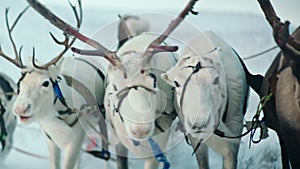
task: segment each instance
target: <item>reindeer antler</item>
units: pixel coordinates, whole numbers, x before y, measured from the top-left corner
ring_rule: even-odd
[[[83,42],[88,44],[97,50],[83,50],[75,48],[71,48],[73,52],[80,54],[88,55],[101,56],[108,60],[110,63],[116,67],[123,67],[119,59],[114,51],[110,51],[98,42],[92,39],[91,39],[80,33],[71,26],[59,18],[55,15],[39,2],[35,0],[27,0],[30,5],[39,13],[52,23],[54,25],[66,33],[71,35],[77,38]],[[158,38],[150,44],[145,54],[146,56],[151,55],[158,52],[165,51],[176,51],[178,47],[176,46],[159,46],[168,36],[179,24],[191,10],[192,14],[196,14],[192,9],[197,0],[191,0],[186,7],[175,20],[171,23],[166,31]]]
[[[20,68],[24,68],[25,67],[22,62],[21,56],[22,46],[19,49],[19,53],[18,51],[15,43],[12,36],[12,33],[16,25],[20,19],[27,10],[29,6],[28,6],[19,14],[11,27],[10,26],[8,19],[8,16],[9,8],[6,8],[5,14],[6,22],[6,26],[9,36],[10,41],[13,47],[13,51],[14,51],[15,58],[13,59],[4,53],[0,44],[0,56],[1,56],[18,67]]]
[[[282,23],[276,13],[270,1],[268,0],[258,0],[259,3],[264,13],[266,18],[273,29],[273,35],[276,42],[283,51],[292,55],[288,55],[294,58],[295,59],[299,60],[300,54],[300,42],[295,40],[289,33],[289,26],[290,22],[289,21],[285,21],[285,23]]]
[[[75,52],[80,54],[91,55],[101,56],[107,59],[112,65],[116,66],[120,66],[120,62],[115,53],[109,50],[95,40],[91,39],[84,35],[78,32],[78,30],[74,28],[58,17],[49,10],[46,7],[36,0],[27,0],[28,3],[40,14],[48,20],[55,26],[61,30],[66,34],[71,35],[85,43],[86,43],[93,47],[97,49],[97,50],[92,51],[82,50],[75,48],[71,48],[71,50]]]
[[[51,38],[58,44],[64,46],[64,50],[56,57],[49,62],[41,66],[38,66],[35,62],[35,57],[33,54],[32,61],[33,66],[39,69],[46,69],[50,66],[58,62],[73,44],[75,42],[76,38],[74,38],[70,41],[69,35],[68,34],[66,30],[64,33],[65,38],[63,41],[59,41],[51,32],[50,34]],[[69,1],[69,3],[74,13],[77,23],[77,24],[76,28],[79,29],[81,25],[82,21],[82,9],[81,0],[77,0],[79,7],[79,15],[76,9],[76,6],[72,5]],[[37,1],[33,0],[27,0],[29,4],[37,10],[45,13],[49,13],[50,11]],[[58,17],[57,20],[60,20]],[[71,27],[70,25],[67,26]],[[75,28],[71,28],[74,29],[75,31]],[[46,10],[43,9],[45,8]]]
[[[190,0],[189,2],[183,10],[176,18],[177,19],[172,20],[167,29],[157,38],[149,45],[144,55],[147,59],[149,62],[151,58],[155,53],[162,52],[174,52],[178,50],[178,47],[176,46],[164,46],[160,45],[175,29],[189,13],[190,12],[195,15],[199,14],[198,13],[198,12],[193,11],[193,7],[196,3],[199,0]]]

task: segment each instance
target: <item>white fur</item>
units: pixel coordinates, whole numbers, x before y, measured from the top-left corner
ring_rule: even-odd
[[[14,94],[11,100],[7,100],[5,96],[2,94],[0,94],[0,98],[2,102],[2,104],[6,104],[4,106],[6,110],[4,117],[5,127],[7,131],[6,144],[6,146],[3,151],[0,152],[0,165],[2,164],[7,157],[9,153],[11,150],[13,143],[13,134],[16,127],[16,119],[12,112],[12,106],[16,98],[16,97]],[[2,73],[0,73],[0,77],[1,76],[6,80],[7,80],[13,89],[15,93],[17,89],[15,82],[10,78],[4,74]],[[4,92],[0,87],[0,93]]]
[[[29,68],[21,71],[28,72],[20,84],[20,93],[14,105],[14,113],[20,118],[22,122],[27,124],[35,122],[39,123],[43,131],[47,134],[46,139],[50,155],[51,167],[53,169],[60,169],[60,150],[62,150],[64,154],[62,169],[69,169],[78,168],[79,166],[80,149],[85,136],[85,133],[81,125],[78,121],[73,127],[69,126],[77,118],[77,114],[59,116],[65,120],[58,119],[58,111],[66,109],[58,99],[53,105],[55,97],[53,87],[50,81],[50,76],[54,80],[58,80],[57,76],[61,77],[59,84],[68,106],[72,109],[76,109],[78,114],[82,105],[86,104],[86,102],[78,92],[66,84],[63,75],[68,75],[78,80],[86,86],[95,97],[97,96],[98,103],[103,103],[104,85],[102,79],[98,76],[96,72],[92,67],[81,61],[77,61],[73,58],[65,58],[65,60],[59,62],[57,66],[53,65],[46,70],[39,70],[35,68]],[[101,61],[89,58],[84,58],[95,65]],[[50,83],[48,87],[42,86],[42,84],[47,81]],[[30,117],[29,119],[21,118],[23,117]]]
[[[175,80],[180,86],[176,87],[177,105],[181,110],[179,114],[180,119],[188,133],[194,149],[200,138],[204,138],[205,144],[201,145],[197,153],[197,159],[199,164],[199,168],[208,168],[207,144],[209,146],[223,157],[223,168],[228,169],[234,169],[237,165],[237,155],[239,147],[240,139],[225,139],[213,134],[214,129],[218,124],[218,129],[224,132],[228,136],[236,136],[241,134],[243,125],[243,109],[245,97],[247,94],[247,85],[245,76],[242,65],[239,61],[238,56],[233,52],[232,48],[212,32],[205,32],[204,34],[194,39],[183,52],[182,57],[175,66],[162,76],[164,80],[175,87]],[[185,82],[193,69],[185,67],[190,66],[194,66],[200,61],[201,65],[208,68],[203,68],[193,75],[190,81],[184,94],[184,98],[180,106],[180,99],[183,93],[183,87]],[[227,114],[225,123],[222,120],[223,114],[226,108],[228,102]],[[206,132],[196,133],[203,127]],[[217,77],[219,82],[216,84],[213,83]]]
[[[154,120],[161,114],[156,114],[156,109],[159,113],[165,111],[169,114],[173,109],[173,94],[169,85],[160,80],[160,74],[174,65],[174,58],[168,53],[161,53],[154,55],[148,68],[144,64],[145,59],[142,55],[148,46],[156,37],[156,36],[148,34],[142,34],[131,39],[127,42],[118,50],[117,54],[120,58],[126,70],[127,78],[124,78],[123,74],[120,70],[113,67],[109,67],[107,77],[107,85],[105,97],[105,107],[110,121],[118,138],[122,144],[138,158],[145,158],[145,169],[153,169],[158,167],[158,162],[153,157],[152,150],[147,140],[150,136],[158,143],[163,151],[165,151],[169,135],[169,130],[161,134],[158,129],[155,128]],[[130,90],[121,105],[119,112],[125,121],[123,123],[120,117],[114,110],[121,98],[117,98],[117,94],[123,89],[135,85],[142,85],[156,92],[155,94],[148,91],[143,88],[133,89]],[[170,127],[172,122],[168,116],[163,115],[159,118],[165,121],[164,125]],[[157,76],[157,87],[154,89],[154,79],[148,75],[151,72]],[[132,139],[140,141],[141,145],[135,146],[133,143]],[[142,69],[146,69],[144,73],[141,72]],[[149,70],[149,68],[156,68],[153,70]]]

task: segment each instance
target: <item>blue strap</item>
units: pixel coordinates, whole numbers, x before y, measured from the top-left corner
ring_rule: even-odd
[[[134,146],[139,146],[140,144],[140,142],[133,139],[132,139]]]
[[[58,99],[64,98],[63,97],[62,93],[60,89],[57,81],[51,83],[53,83],[53,88],[56,95]]]
[[[152,149],[152,151],[157,161],[164,163],[164,165],[163,169],[168,169],[170,168],[170,164],[165,155],[163,154],[161,149],[159,145],[150,137],[148,140],[149,143]]]
[[[63,105],[67,108],[70,109],[67,104],[64,98],[61,90],[58,84],[58,81],[57,80],[53,81],[50,77],[50,81],[52,82],[53,87],[56,97],[57,98],[58,98]],[[56,99],[54,102],[55,104]]]

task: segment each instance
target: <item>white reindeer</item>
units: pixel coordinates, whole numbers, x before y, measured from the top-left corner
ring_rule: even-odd
[[[62,62],[60,60],[64,54],[72,45],[75,39],[69,41],[69,37],[65,34],[65,41],[59,42],[52,34],[52,38],[58,43],[64,45],[64,50],[55,58],[43,66],[36,65],[33,54],[33,61],[31,66],[24,66],[19,56],[13,39],[11,38],[15,53],[15,60],[8,56],[1,51],[0,55],[20,68],[22,76],[19,80],[18,96],[13,106],[13,111],[23,124],[28,124],[38,122],[45,135],[50,155],[51,169],[60,169],[60,151],[62,150],[64,154],[63,164],[62,169],[68,169],[79,168],[79,164],[80,152],[82,144],[86,135],[87,128],[83,128],[83,126],[87,127],[89,125],[83,123],[85,120],[80,121],[81,117],[95,119],[94,115],[86,116],[81,112],[87,112],[86,105],[92,103],[86,99],[93,99],[94,105],[100,105],[103,103],[104,89],[104,79],[97,75],[95,67],[101,67],[96,64],[100,62],[95,58],[81,58],[81,61],[74,58],[65,58]],[[75,7],[72,6],[77,17],[78,29],[81,23],[81,14],[77,14]],[[11,28],[8,25],[9,33],[10,38],[12,32]],[[97,124],[97,120],[88,121],[93,124]],[[23,11],[18,18],[20,18],[25,11]],[[80,2],[79,0],[79,8],[81,8]],[[16,24],[18,20],[14,22]]]
[[[148,31],[150,27],[148,21],[141,17],[136,15],[130,15],[120,16],[119,14],[120,22],[119,20],[118,31],[118,42],[119,40],[118,48],[119,48],[127,41],[135,36],[139,35],[144,32]],[[106,70],[102,69],[103,71],[101,72],[106,73]],[[94,143],[90,143],[92,144],[93,147],[94,145]],[[105,78],[104,76],[103,79]],[[104,67],[106,67],[105,65]]]
[[[119,49],[117,53],[126,71],[126,79],[124,76],[124,72],[114,68],[115,67],[110,67],[108,71],[107,78],[108,85],[106,89],[105,102],[106,109],[112,126],[115,130],[116,134],[123,145],[138,157],[150,157],[145,164],[145,168],[157,168],[158,163],[153,157],[153,152],[147,141],[147,139],[151,137],[160,145],[161,149],[165,150],[167,141],[169,136],[169,130],[166,130],[170,127],[173,120],[172,116],[173,108],[173,95],[171,87],[159,79],[160,73],[168,70],[176,62],[171,54],[155,54],[147,67],[144,64],[144,58],[142,54],[144,50],[157,36],[143,34],[128,41]],[[161,131],[156,127],[155,123],[159,124],[166,131]],[[141,145],[136,147],[134,144],[133,139],[139,141]],[[120,152],[120,155],[127,155]],[[129,53],[126,51],[133,51]],[[134,44],[140,44],[137,46]]]
[[[176,94],[177,106],[179,106],[179,117],[186,131],[189,135],[189,138],[194,149],[201,145],[196,153],[199,168],[208,168],[208,162],[207,145],[223,157],[223,169],[233,169],[237,167],[237,157],[241,138],[229,139],[222,138],[212,133],[217,128],[228,136],[237,136],[241,134],[243,126],[243,116],[245,111],[248,94],[248,86],[245,74],[241,63],[238,56],[233,49],[220,38],[212,32],[206,32],[193,40],[182,53],[182,57],[175,66],[166,73],[162,74],[162,79],[176,88]]]
[[[105,106],[110,122],[122,144],[136,155],[146,159],[145,165],[145,169],[158,168],[158,163],[153,157],[152,148],[147,141],[151,142],[152,138],[160,147],[163,151],[165,150],[169,134],[169,130],[162,130],[171,125],[173,118],[171,113],[174,109],[173,102],[173,94],[170,86],[164,83],[160,78],[160,74],[174,65],[174,59],[172,55],[168,53],[163,56],[157,52],[169,52],[176,51],[178,47],[170,46],[162,46],[160,45],[187,14],[196,2],[196,0],[191,0],[183,11],[161,36],[157,37],[150,34],[142,34],[130,39],[119,48],[117,52],[110,51],[99,43],[81,34],[64,22],[50,14],[50,12],[45,12],[45,9],[40,9],[38,5],[31,4],[36,10],[52,23],[60,29],[86,43],[98,49],[94,51],[89,51],[72,48],[74,52],[81,54],[101,56],[108,60],[111,64],[108,69],[107,77],[107,84],[105,96]],[[117,147],[117,152],[119,156],[126,156],[128,151],[118,151],[124,149],[120,143]],[[139,140],[139,146],[134,145]],[[158,124],[162,131],[157,128]],[[127,166],[118,166],[122,168]]]
[[[16,127],[17,122],[15,117],[12,112],[12,106],[16,98],[15,94],[17,89],[17,87],[14,81],[3,73],[0,73],[0,140],[2,147],[0,151],[0,165],[3,164],[8,155],[12,148],[13,142],[13,134]]]

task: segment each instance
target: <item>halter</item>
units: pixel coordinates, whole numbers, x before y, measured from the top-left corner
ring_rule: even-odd
[[[60,101],[62,105],[66,107],[66,110],[62,111],[58,111],[59,115],[70,115],[76,112],[73,110],[68,106],[66,101],[60,88],[59,83],[61,79],[62,78],[58,76],[56,80],[53,80],[50,76],[50,81],[52,84],[55,97],[53,104],[55,104],[58,100]],[[110,159],[110,152],[104,149],[101,150],[103,151],[88,151],[86,152],[93,155],[96,157],[106,160]],[[66,84],[71,87],[74,85],[78,87],[78,85],[82,87],[86,90],[88,90],[82,83],[71,77],[66,75],[64,75],[64,79],[66,80]],[[85,60],[78,58],[77,60],[84,62],[90,66],[95,69],[98,74],[103,81],[105,80],[105,77],[103,73],[95,66],[91,63]],[[76,116],[75,120],[69,124],[60,116],[56,117],[60,120],[64,121],[65,123],[71,127],[73,127],[79,120],[79,116]],[[21,82],[25,77],[27,73],[31,72],[33,71],[28,71],[21,74],[21,78],[19,80],[17,84],[18,90],[18,94],[20,90],[19,87]],[[100,111],[104,117],[105,119],[105,110],[101,111],[104,107],[102,103],[102,105],[98,105],[98,107]],[[49,134],[44,131],[47,137],[51,140],[53,140],[52,139]],[[75,87],[75,90],[79,90],[79,89]],[[107,138],[105,138],[106,140],[107,142]]]
[[[182,111],[182,105],[183,101],[187,86],[190,81],[192,76],[197,73],[198,73],[200,69],[206,68],[210,68],[214,69],[214,67],[204,67],[202,66],[200,61],[194,66],[188,66],[184,68],[192,68],[193,70],[192,72],[188,77],[183,86],[182,94],[180,98],[180,107]]]
[[[74,111],[68,106],[62,93],[58,83],[60,82],[57,80],[54,81],[51,77],[50,80],[50,81],[52,84],[55,95],[54,104],[56,103],[57,99],[67,108],[65,111],[58,111],[59,114],[62,115],[68,114],[69,115],[74,113]],[[58,79],[61,79],[59,76]]]
[[[152,89],[142,85],[134,85],[132,86],[126,87],[118,92],[116,95],[116,96],[119,100],[118,104],[117,105],[116,107],[113,103],[113,107],[114,105],[113,113],[118,113],[120,118],[123,123],[124,123],[124,120],[120,112],[119,111],[120,108],[122,103],[123,103],[124,99],[126,98],[132,88],[133,89],[138,90],[138,88],[142,88],[151,93],[156,94],[156,91]],[[114,84],[115,91],[116,90],[117,90],[115,86]],[[111,92],[110,95],[112,94]]]
[[[193,75],[197,74],[200,70],[206,68],[210,68],[215,69],[215,68],[211,66],[206,66],[208,67],[203,66],[200,61],[194,66],[188,66],[183,68],[190,68],[194,70],[190,73],[190,74],[186,80],[183,85],[182,93],[181,95],[179,105],[181,113],[183,109],[183,101],[185,94],[187,86],[189,83]],[[196,147],[193,152],[192,155],[194,154],[200,145],[204,140],[205,139],[200,139],[197,144]],[[184,134],[187,144],[190,144],[188,137],[186,133],[185,129],[181,129],[181,130]],[[215,49],[200,55],[205,55],[210,54],[218,50],[220,48],[218,47],[213,48]],[[177,87],[180,85],[175,81]]]

